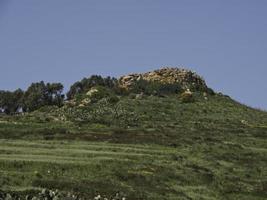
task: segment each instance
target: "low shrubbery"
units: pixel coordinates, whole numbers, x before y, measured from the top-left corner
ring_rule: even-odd
[[[111,90],[105,87],[101,86],[97,86],[92,88],[84,94],[80,94],[76,95],[74,100],[75,104],[81,106],[79,107],[83,107],[87,105],[96,103],[100,100],[105,98],[110,104],[116,103],[120,100],[119,99],[115,93]]]
[[[168,83],[164,83],[153,81],[147,81],[142,79],[137,81],[136,81],[134,85],[129,89],[129,93],[143,93],[147,95],[164,96],[164,95],[177,94],[181,92],[182,90],[179,84],[174,83],[172,84]]]
[[[81,107],[65,107],[63,111],[62,111],[65,115],[68,120],[78,123],[96,123],[103,124],[109,126],[120,126],[124,127],[131,126],[135,126],[137,125],[139,120],[138,115],[134,112],[129,110],[129,107],[119,102],[116,101],[120,100],[115,98],[117,97],[106,97],[101,99],[97,102],[89,106]]]

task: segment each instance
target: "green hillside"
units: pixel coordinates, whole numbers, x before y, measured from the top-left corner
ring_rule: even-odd
[[[182,88],[175,92],[170,86],[164,88],[156,84],[150,85],[142,83],[142,85],[136,85],[126,93],[119,94],[109,87],[97,86],[78,94],[70,93],[71,98],[60,107],[54,106],[44,106],[37,110],[21,114],[8,115],[4,114],[0,115],[0,198],[6,198],[7,193],[14,197],[19,196],[24,199],[28,195],[39,196],[40,191],[47,189],[60,192],[62,196],[75,195],[72,199],[93,199],[99,195],[108,199],[121,199],[125,198],[131,200],[144,199],[175,200],[222,199],[259,200],[267,199],[267,112],[250,108],[235,101],[229,97],[212,91],[203,84],[201,88],[194,86],[189,93]],[[55,197],[49,199],[59,199]]]

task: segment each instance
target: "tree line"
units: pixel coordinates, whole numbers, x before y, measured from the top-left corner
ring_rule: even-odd
[[[88,78],[84,78],[80,81],[75,82],[70,88],[66,94],[67,95],[63,94],[64,85],[60,83],[45,83],[42,81],[36,83],[32,83],[25,91],[18,89],[14,91],[8,91],[0,90],[0,112],[8,114],[22,112],[31,112],[40,108],[44,106],[57,106],[59,107],[63,105],[65,99],[70,100],[75,98],[80,95],[82,95],[89,91],[92,87],[99,86],[105,87],[111,93],[117,95],[127,95],[131,93],[137,94],[138,93],[142,93],[146,95],[150,95],[163,96],[176,93],[180,93],[182,90],[179,84],[175,83],[171,84],[165,84],[158,82],[151,82],[143,80],[136,81],[134,85],[127,90],[124,89],[119,86],[119,82],[116,78],[112,77],[103,77],[99,75],[93,75]]]
[[[106,87],[114,91],[119,90],[118,84],[118,80],[109,76],[104,78],[98,75],[92,75],[91,77],[83,79],[74,83],[66,94],[66,97],[63,93],[64,86],[60,83],[44,83],[44,81],[33,83],[24,92],[21,88],[14,91],[10,91],[0,90],[0,112],[8,114],[24,112],[31,112],[40,108],[44,106],[49,106],[53,105],[59,107],[63,105],[65,97],[69,100],[73,99],[79,94],[85,93],[91,88],[95,86],[101,86]]]
[[[64,98],[64,94],[62,94],[64,86],[60,83],[47,83],[45,84],[42,80],[41,82],[33,83],[29,86],[27,90],[25,91],[18,89],[12,92],[13,91],[7,91],[1,90],[0,93],[0,111],[7,114],[22,112],[30,112],[40,108],[40,107],[48,105],[54,105],[59,106],[63,105]]]

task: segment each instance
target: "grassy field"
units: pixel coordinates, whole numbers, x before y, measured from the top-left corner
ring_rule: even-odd
[[[36,192],[44,188],[69,192],[79,194],[87,199],[91,199],[98,194],[110,196],[120,191],[129,200],[142,199],[194,199],[221,199],[260,200],[267,199],[267,113],[262,111],[249,108],[229,99],[228,97],[214,96],[207,101],[202,100],[188,104],[181,104],[175,97],[171,98],[148,97],[142,100],[122,99],[121,102],[128,114],[134,112],[138,119],[133,126],[131,122],[127,127],[121,126],[109,126],[107,122],[113,118],[106,114],[103,123],[86,121],[76,122],[72,120],[62,121],[49,121],[45,118],[56,118],[63,109],[52,112],[39,112],[19,117],[1,117],[0,122],[0,190],[23,195]]]
[[[266,199],[267,195],[266,191],[267,175],[266,171],[267,151],[265,147],[257,148],[250,146],[243,146],[241,142],[235,143],[226,141],[222,143],[205,146],[199,142],[192,146],[185,145],[178,148],[155,145],[129,145],[98,142],[62,141],[42,141],[8,140],[2,139],[0,150],[0,181],[3,190],[24,193],[41,188],[58,189],[62,191],[72,191],[76,193],[81,193],[85,196],[92,197],[99,193],[109,196],[117,192],[121,192],[131,199]]]

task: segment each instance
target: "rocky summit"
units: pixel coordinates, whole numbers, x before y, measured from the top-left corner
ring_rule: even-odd
[[[138,73],[132,74],[131,74],[120,77],[119,82],[120,86],[123,88],[130,89],[137,81],[141,80],[145,80],[151,82],[160,82],[164,84],[171,84],[178,83],[181,87],[182,89],[187,90],[187,89],[194,90],[207,90],[208,88],[204,79],[193,71],[181,68],[167,67],[163,67],[163,68],[149,72],[137,74]]]

